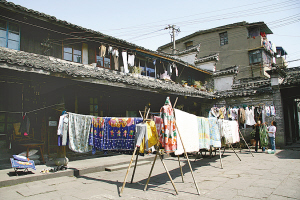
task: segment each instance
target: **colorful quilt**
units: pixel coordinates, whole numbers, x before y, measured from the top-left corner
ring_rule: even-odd
[[[101,116],[97,118],[93,118],[92,123],[90,130],[89,144],[93,146],[93,154],[97,150],[134,150],[135,132],[135,125],[142,122],[142,118],[124,118],[106,117],[102,118]]]

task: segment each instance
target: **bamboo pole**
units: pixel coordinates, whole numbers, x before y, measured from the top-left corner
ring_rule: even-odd
[[[220,159],[221,169],[223,169],[222,158],[221,152],[221,148],[219,148]]]
[[[157,158],[157,156],[159,153],[159,146],[157,146],[156,149],[156,153],[152,166],[147,180],[146,184],[144,188],[144,191],[148,190],[147,189],[147,187],[149,183],[153,169]]]
[[[131,181],[132,184],[133,182],[134,177],[137,164],[138,161],[139,149],[137,149],[136,158],[135,164],[132,176]]]
[[[230,145],[236,155],[239,159],[241,161],[240,157],[238,156],[233,147],[231,143],[230,144]]]
[[[246,145],[249,150],[249,151],[251,154],[253,158],[254,156],[251,151],[251,150],[248,145],[243,136],[240,130],[239,131],[239,132],[242,137],[242,138],[244,141]]]
[[[130,168],[131,167],[134,156],[137,150],[137,147],[135,147],[133,154],[131,158],[130,164],[129,164],[126,175],[125,174],[124,182],[120,193],[120,197],[122,195],[126,182],[126,181]]]
[[[183,173],[182,168],[180,161],[180,158],[178,154],[178,160],[181,173],[182,181],[184,183]]]
[[[175,191],[176,191],[177,196],[178,194],[178,192],[172,179],[170,174],[169,173],[169,172],[164,162],[161,154],[159,154],[161,161],[164,167],[171,182]]]
[[[191,172],[194,182],[196,188],[199,195],[200,195],[200,192],[196,181],[194,177],[193,171],[191,165],[186,151],[184,145],[183,141],[181,137],[181,135],[178,128],[176,121],[176,118],[175,120],[175,124],[177,131],[178,129],[178,134],[180,138],[184,151],[184,153],[187,159]]]

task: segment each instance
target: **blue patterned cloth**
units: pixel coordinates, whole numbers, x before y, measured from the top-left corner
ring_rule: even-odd
[[[213,117],[209,118],[208,118],[210,134],[210,145],[214,146],[212,147],[220,148],[221,146],[221,141],[220,132],[218,124],[217,118]]]
[[[135,134],[135,126],[144,120],[141,118],[120,118],[106,117],[102,118],[101,116],[97,118],[93,118],[91,128],[89,139],[89,145],[93,146],[93,154],[97,150],[115,150],[119,151],[126,150],[134,150]]]

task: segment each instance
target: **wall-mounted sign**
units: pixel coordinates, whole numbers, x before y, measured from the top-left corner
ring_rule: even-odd
[[[57,121],[49,121],[49,126],[57,126]]]

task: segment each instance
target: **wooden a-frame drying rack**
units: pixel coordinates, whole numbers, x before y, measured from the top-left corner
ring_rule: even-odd
[[[155,163],[157,156],[159,156],[161,161],[170,180],[177,195],[178,195],[178,192],[171,176],[164,162],[162,152],[158,143],[156,146],[156,153],[150,172],[145,186],[144,191],[146,191],[150,180],[151,176]],[[132,155],[131,160],[128,167],[124,180],[122,188],[120,192],[120,196],[122,195],[126,182],[127,177],[134,158],[135,153],[136,155],[136,159],[131,181],[132,184],[135,173],[136,168],[138,159],[138,153],[136,153],[139,148],[140,147],[136,146]],[[191,172],[195,186],[197,190],[198,195],[200,195],[200,192],[196,181],[195,180],[195,179],[192,168],[190,162],[189,158],[185,149],[184,144],[177,126],[176,119],[175,117],[175,125],[182,144],[184,150],[184,154],[188,162]],[[139,112],[140,114],[143,119],[143,122],[147,121],[148,119],[149,121],[148,116],[150,109],[150,107],[148,110],[146,115],[146,106],[145,109],[144,114],[143,116],[140,110]],[[182,182],[184,182],[183,175],[182,167],[181,167],[179,155],[178,156],[179,166],[180,168],[182,180]],[[173,106],[173,108],[174,108],[177,102],[178,98],[179,97],[177,97]]]

